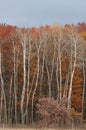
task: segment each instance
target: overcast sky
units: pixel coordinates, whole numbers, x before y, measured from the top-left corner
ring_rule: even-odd
[[[86,0],[0,0],[0,23],[4,23],[13,25],[24,26],[37,26],[49,24],[50,25],[54,23],[58,23],[63,25],[67,23],[74,23],[81,22],[85,21],[86,23]]]

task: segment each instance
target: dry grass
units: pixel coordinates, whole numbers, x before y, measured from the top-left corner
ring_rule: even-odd
[[[86,130],[84,129],[80,129],[76,128],[74,129],[75,128],[69,129],[51,129],[53,128],[49,129],[45,128],[43,129],[39,128],[41,129],[35,128],[0,128],[0,130]]]
[[[0,125],[0,130],[82,130],[86,130],[86,125],[85,123],[83,126],[82,124],[83,129],[79,127],[78,129],[78,127],[74,128],[68,128],[70,129],[62,128],[37,128],[36,124],[35,126],[30,125],[32,126],[17,125],[11,126],[4,125]],[[84,128],[85,128],[85,129],[84,129]]]

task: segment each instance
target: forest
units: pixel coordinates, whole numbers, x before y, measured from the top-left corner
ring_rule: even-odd
[[[77,23],[77,25],[71,24],[67,24],[63,26],[56,24],[37,27],[21,27],[3,24],[0,24],[0,124],[6,124],[10,125],[15,124],[20,124],[29,125],[35,123],[40,126],[44,126],[48,127],[53,126],[71,125],[71,121],[81,122],[86,119],[86,56],[86,22]]]

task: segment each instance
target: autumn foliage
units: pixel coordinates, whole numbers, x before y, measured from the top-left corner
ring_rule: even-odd
[[[56,127],[60,126],[58,127],[66,126],[70,126],[71,124],[71,119],[70,110],[68,110],[66,106],[67,106],[67,98],[63,98],[59,104],[58,105],[57,101],[52,98],[41,98],[43,99],[39,99],[39,103],[37,105],[37,109],[38,109],[37,113],[39,114],[39,119],[40,117],[39,122],[39,126],[44,127]]]
[[[13,124],[13,123],[18,124],[18,123],[27,125],[31,123],[40,121],[41,122],[47,126],[50,125],[60,125],[69,124],[69,117],[70,119],[69,109],[73,108],[76,113],[83,115],[83,107],[84,107],[86,110],[86,106],[83,106],[84,103],[85,92],[84,94],[86,83],[86,57],[85,59],[86,51],[86,23],[79,23],[76,25],[69,25],[67,24],[63,27],[55,23],[53,26],[42,26],[38,28],[34,27],[30,28],[20,28],[15,26],[0,24],[0,123]]]

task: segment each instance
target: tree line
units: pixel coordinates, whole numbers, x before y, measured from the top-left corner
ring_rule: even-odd
[[[67,101],[65,106],[66,110],[73,109],[76,113],[80,114],[80,118],[83,119],[84,107],[83,108],[86,82],[86,60],[85,56],[86,52],[86,23],[79,23],[76,25],[66,25],[63,27],[55,23],[53,26],[42,26],[38,28],[34,27],[30,28],[20,28],[16,26],[6,25],[1,24],[0,27],[0,123],[11,124],[13,123],[18,124],[29,124],[34,122],[38,122],[40,119],[40,112],[37,113],[38,109],[42,110],[38,107],[43,98],[45,99],[49,98],[55,100],[58,105],[59,105],[65,97]],[[46,104],[46,100],[44,100],[45,104]]]

